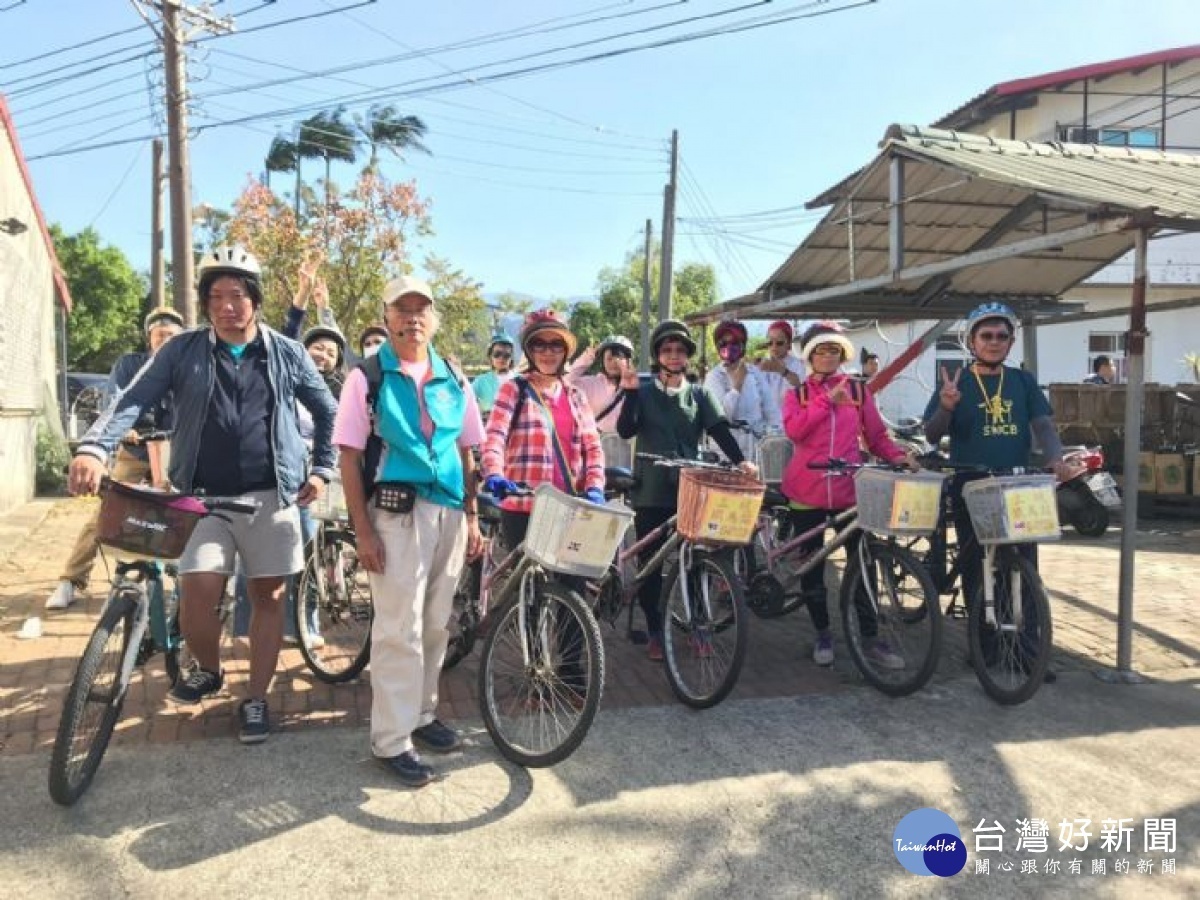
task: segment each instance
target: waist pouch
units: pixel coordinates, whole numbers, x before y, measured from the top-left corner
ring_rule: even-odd
[[[413,511],[417,497],[416,488],[411,484],[395,481],[382,481],[376,483],[373,496],[375,507],[382,511],[401,514],[408,514]]]

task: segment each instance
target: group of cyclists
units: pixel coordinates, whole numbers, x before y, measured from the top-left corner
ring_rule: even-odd
[[[145,320],[150,352],[115,385],[111,403],[80,444],[69,471],[72,493],[95,493],[115,451],[114,477],[138,480],[150,473],[130,463],[120,441],[146,414],[172,417],[169,468],[147,480],[183,493],[253,498],[258,512],[205,518],[179,559],[183,636],[198,664],[170,690],[173,701],[193,704],[223,689],[217,609],[227,579],[241,568],[249,601],[250,676],[239,712],[241,741],[256,744],[269,736],[268,692],[284,632],[284,604],[313,526],[306,510],[337,472],[373,596],[371,751],[403,784],[419,788],[435,777],[420,751],[449,752],[461,745],[457,731],[436,717],[438,686],[456,583],[463,566],[482,548],[477,505],[480,488],[501,501],[501,530],[509,547],[522,542],[532,509],[528,489],[545,483],[590,502],[605,503],[605,433],[636,440],[638,452],[696,460],[708,438],[732,467],[757,476],[756,448],[763,435],[782,432],[795,447],[779,487],[791,503],[790,526],[797,535],[854,504],[853,485],[808,467],[810,462],[838,458],[854,464],[870,454],[891,462],[917,465],[890,437],[864,378],[846,373],[856,348],[838,324],[820,321],[797,337],[788,321],[769,325],[765,356],[751,360],[748,329],[738,321],[722,321],[713,332],[719,361],[700,383],[694,368],[698,340],[682,321],[664,320],[650,334],[650,377],[639,375],[630,339],[616,334],[577,355],[577,337],[553,310],[529,313],[515,339],[496,333],[488,348],[489,371],[469,382],[455,361],[437,351],[438,301],[427,282],[405,275],[388,283],[379,302],[380,323],[363,330],[354,353],[329,312],[326,288],[307,261],[283,333],[261,322],[262,274],[258,261],[242,247],[226,246],[205,254],[198,265],[198,293],[205,324],[187,331],[172,310],[157,310]],[[1004,364],[1018,327],[1015,315],[1001,304],[984,304],[968,316],[962,338],[974,362],[942,382],[924,417],[930,440],[950,435],[952,461],[993,466],[1027,465],[1034,438],[1056,468],[1062,456],[1046,399],[1030,376]],[[637,536],[647,536],[677,512],[677,474],[638,455],[630,497]],[[816,631],[812,659],[824,667],[835,661],[822,569],[815,569],[800,586]],[[648,577],[637,596],[647,621],[649,660],[663,659],[662,578]],[[871,648],[881,666],[904,664],[885,644]],[[79,587],[81,559],[73,559],[63,583]],[[318,324],[302,331],[309,299],[318,305]]]

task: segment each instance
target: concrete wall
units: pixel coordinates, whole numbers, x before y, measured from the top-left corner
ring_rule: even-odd
[[[34,206],[18,167],[16,155],[7,131],[0,127],[0,219],[16,218],[28,227],[21,235],[0,234],[0,356],[4,370],[0,382],[0,495],[0,513],[29,500],[34,494],[34,466],[37,423],[44,414],[57,420],[56,358],[55,353],[55,300],[52,261],[39,226]]]

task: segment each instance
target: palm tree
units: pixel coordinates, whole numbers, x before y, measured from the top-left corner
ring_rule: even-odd
[[[270,172],[289,172],[298,170],[299,161],[296,144],[281,135],[276,135],[269,148],[264,162],[266,175],[265,179],[266,187],[270,187]]]
[[[377,168],[379,151],[384,148],[390,150],[399,157],[403,157],[403,151],[412,150],[428,154],[429,150],[422,141],[427,132],[427,125],[416,115],[400,115],[394,105],[376,105],[369,108],[365,116],[355,116],[355,125],[364,142],[369,147],[370,155],[368,169],[373,170]]]
[[[326,198],[329,196],[331,163],[335,160],[352,163],[357,159],[356,142],[353,127],[345,120],[345,108],[340,106],[332,111],[323,111],[299,123],[297,143],[298,156],[305,158],[322,158],[325,162]]]

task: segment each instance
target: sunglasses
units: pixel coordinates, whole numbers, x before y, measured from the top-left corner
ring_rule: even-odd
[[[491,356],[496,359],[510,359],[512,355],[510,352],[502,351],[494,351]]]
[[[732,346],[742,346],[742,342],[735,340],[724,340],[717,343],[717,348],[721,349]]]
[[[545,342],[536,340],[529,343],[529,350],[532,352],[566,352],[566,345],[561,342]]]
[[[975,338],[987,342],[1006,342],[1012,339],[1012,334],[1007,331],[993,332],[995,331],[980,331],[975,333]]]
[[[786,347],[788,345],[788,341],[785,339],[772,339],[767,342],[769,346],[782,346]]]

